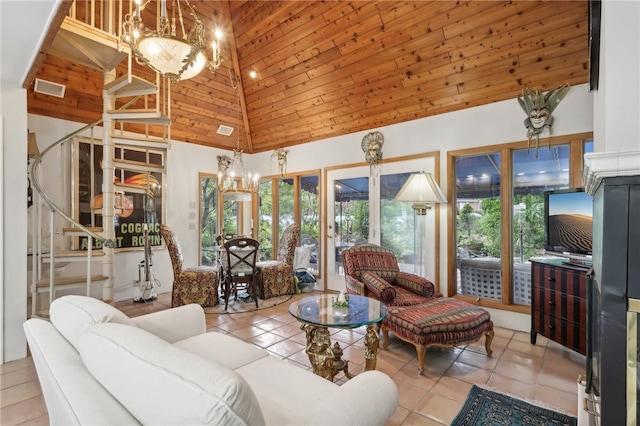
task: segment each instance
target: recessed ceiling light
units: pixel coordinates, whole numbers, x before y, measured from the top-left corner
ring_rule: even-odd
[[[547,172],[543,170],[538,172],[540,173],[538,174],[544,174]]]
[[[249,74],[250,78],[254,79],[257,78],[258,74],[256,70],[252,69],[250,71],[249,69]]]

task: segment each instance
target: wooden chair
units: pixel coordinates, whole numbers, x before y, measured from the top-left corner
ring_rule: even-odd
[[[224,285],[225,310],[227,310],[229,301],[232,293],[237,300],[239,289],[246,288],[250,296],[255,300],[256,308],[258,307],[257,288],[256,262],[258,254],[259,242],[253,238],[240,237],[228,241],[224,243],[225,252],[223,262],[224,276],[223,287]]]
[[[171,303],[171,307],[175,307],[191,303],[195,303],[205,306],[216,306],[218,303],[218,272],[216,268],[206,266],[184,267],[182,252],[178,241],[174,232],[167,226],[161,223],[160,228],[161,234],[166,244],[172,264],[174,277]]]

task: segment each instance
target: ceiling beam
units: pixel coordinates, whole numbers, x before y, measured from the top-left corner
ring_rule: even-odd
[[[236,81],[240,105],[239,105],[242,115],[244,125],[247,148],[247,153],[252,153],[254,152],[246,105],[242,80],[243,77],[240,70],[234,31],[229,4],[229,0],[223,0],[222,4],[225,16],[228,20],[231,34],[227,35],[229,42],[230,53],[233,65],[234,73],[236,77]]]

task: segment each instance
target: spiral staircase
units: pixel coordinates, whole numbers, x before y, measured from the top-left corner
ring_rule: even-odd
[[[97,293],[96,286],[102,285],[101,299],[113,303],[114,283],[114,259],[117,246],[115,222],[127,207],[125,202],[128,194],[152,194],[154,180],[151,174],[165,173],[166,150],[170,148],[170,80],[158,75],[153,83],[132,75],[132,61],[129,49],[118,40],[114,2],[105,2],[111,6],[101,14],[110,17],[98,25],[78,19],[74,3],[57,34],[49,53],[104,72],[103,103],[103,118],[81,128],[54,142],[32,161],[29,173],[35,190],[31,216],[31,316],[47,318],[49,304],[61,294],[76,293],[90,296]],[[72,163],[70,147],[75,141],[81,141],[89,146],[92,154],[96,145],[102,145],[102,182],[92,182],[87,189],[90,200],[101,193],[102,206],[91,206],[90,223],[79,223],[77,192],[69,186],[78,184],[71,178],[64,179],[66,189],[49,191],[50,180],[44,181],[47,167],[61,168],[54,153],[66,157],[62,162]],[[147,161],[133,161],[125,157],[128,151],[142,152]],[[116,67],[127,60],[126,72],[117,77]],[[149,161],[150,154],[161,153],[162,164]],[[89,161],[88,176],[95,176],[95,161]],[[140,178],[128,183],[123,177],[132,173]],[[129,125],[144,129],[143,133],[127,131]],[[96,226],[96,219],[101,216],[102,226]],[[70,269],[80,273],[66,273],[65,269]],[[101,261],[101,267],[96,266],[96,261]]]

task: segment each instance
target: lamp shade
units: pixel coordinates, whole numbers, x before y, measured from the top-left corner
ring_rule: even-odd
[[[148,36],[138,41],[138,48],[141,53],[147,60],[149,66],[158,72],[164,75],[175,76],[182,80],[189,79],[198,75],[205,65],[207,60],[205,54],[201,51],[197,51],[185,41],[176,37],[164,36]],[[195,59],[194,63],[182,72],[183,67],[190,56],[195,54]]]
[[[37,143],[36,134],[32,132],[28,132],[28,157],[31,158],[40,154],[40,152]]]
[[[411,175],[404,184],[394,199],[394,201],[399,202],[424,203],[447,203],[446,197],[435,181],[430,173],[420,172]]]

